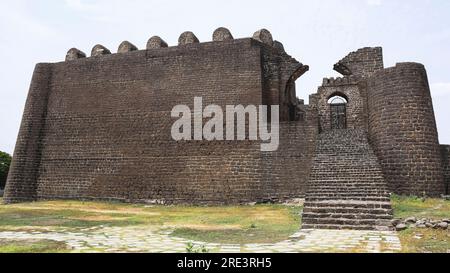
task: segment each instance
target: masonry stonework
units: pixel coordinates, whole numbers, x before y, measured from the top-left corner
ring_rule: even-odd
[[[441,145],[441,152],[443,167],[444,171],[445,189],[445,194],[448,195],[450,194],[450,145]]]
[[[438,196],[444,192],[444,182],[439,143],[428,80],[424,66],[416,63],[400,63],[394,67],[376,72],[368,81],[369,129],[369,133],[372,143],[379,158],[387,181],[391,191],[401,194],[425,195]]]
[[[349,54],[333,67],[343,75],[342,79],[326,78],[316,94],[311,94],[308,106],[296,97],[296,82],[309,68],[287,54],[280,42],[274,41],[270,32],[264,29],[256,32],[252,38],[234,39],[228,29],[220,28],[213,33],[213,42],[201,43],[191,31],[180,35],[179,45],[170,47],[158,36],[153,36],[143,51],[129,42],[123,42],[115,55],[101,45],[94,46],[91,58],[75,47],[68,52],[65,63],[37,64],[32,80],[3,200],[8,203],[52,199],[92,199],[173,204],[229,204],[285,200],[290,198],[307,197],[310,226],[334,226],[345,223],[348,227],[377,225],[390,216],[386,189],[394,193],[437,196],[444,193],[449,177],[448,146],[439,146],[433,108],[425,69],[421,64],[405,63],[384,70],[381,47],[364,48]],[[214,104],[223,108],[227,105],[280,105],[280,145],[276,152],[260,152],[260,141],[174,141],[171,136],[171,108],[180,104],[193,108],[194,97],[203,97],[203,106]],[[370,216],[377,207],[379,218],[340,222],[321,214],[329,208],[342,212],[341,218],[347,217],[355,200],[368,203],[357,212]],[[346,129],[332,130],[329,99],[336,95],[346,98]],[[329,172],[328,164],[337,172]]]

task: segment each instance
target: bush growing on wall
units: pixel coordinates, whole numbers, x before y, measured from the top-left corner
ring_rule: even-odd
[[[9,168],[11,161],[12,158],[11,157],[8,153],[2,152],[0,150],[0,189],[2,189],[5,187],[6,181],[8,174]]]

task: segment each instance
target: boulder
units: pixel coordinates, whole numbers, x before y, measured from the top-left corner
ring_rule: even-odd
[[[408,228],[405,224],[401,223],[397,225],[395,226],[397,227],[395,227],[397,231],[402,231],[407,229]]]
[[[448,229],[449,224],[446,222],[439,222],[441,223],[437,224],[437,227],[441,229]]]
[[[413,224],[417,222],[417,221],[416,217],[410,217],[406,219],[405,218],[405,223],[409,224]]]
[[[391,222],[392,226],[396,226],[400,224],[402,221],[401,219],[393,219]]]

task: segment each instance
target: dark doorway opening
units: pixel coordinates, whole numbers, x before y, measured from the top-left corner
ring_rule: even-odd
[[[330,111],[330,115],[331,129],[347,129],[347,103],[348,103],[347,99],[341,96],[334,96],[329,99]]]

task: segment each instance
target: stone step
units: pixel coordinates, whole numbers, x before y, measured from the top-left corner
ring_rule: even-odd
[[[303,212],[303,219],[308,219],[329,218],[346,219],[353,220],[355,219],[364,220],[381,219],[388,220],[392,219],[392,215],[388,214],[384,214],[366,213],[360,213],[357,211],[352,211],[354,212],[342,213],[335,213],[329,212],[325,213],[321,213]]]
[[[386,192],[378,191],[368,192],[370,191],[355,191],[343,190],[341,191],[308,191],[307,193],[309,197],[315,197],[319,196],[330,197],[334,196],[338,197],[342,196],[346,197],[350,196],[359,197],[376,197],[374,196],[383,197],[389,197],[389,196]]]
[[[370,214],[392,215],[394,210],[390,209],[378,208],[353,208],[331,207],[306,207],[303,209],[303,213],[343,213],[341,214],[349,213]]]
[[[342,200],[361,201],[382,201],[389,202],[390,198],[388,197],[370,197],[372,196],[366,197],[344,196],[332,197],[331,195],[330,197],[326,196],[307,196],[306,199],[306,201],[310,201],[335,200],[337,199]]]
[[[336,130],[320,133],[317,144],[316,153],[311,170],[303,213],[303,228],[350,229],[377,229],[381,227],[388,228],[392,214],[389,194],[379,162],[368,141],[367,134],[364,130],[348,130]]]
[[[361,226],[390,226],[390,220],[388,219],[358,219],[336,218],[305,218],[301,220],[307,224],[312,224],[317,225],[315,224],[332,225],[340,225]]]
[[[306,200],[304,206],[307,207],[311,207],[334,208],[338,207],[343,208],[368,208],[366,209],[378,208],[391,209],[391,206],[390,202],[367,201],[346,200],[342,200],[312,201]]]
[[[369,192],[380,193],[384,193],[389,192],[385,189],[369,188],[354,187],[338,186],[334,187],[330,187],[320,186],[319,185],[312,187],[308,187],[308,192],[315,191],[319,191],[325,193],[330,193],[351,192],[355,192],[365,193]]]
[[[390,228],[385,226],[376,226],[368,225],[370,226],[358,225],[339,225],[319,224],[307,224],[303,223],[302,225],[302,229],[319,229],[340,230],[386,230],[390,230]]]

